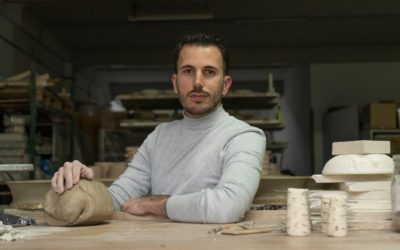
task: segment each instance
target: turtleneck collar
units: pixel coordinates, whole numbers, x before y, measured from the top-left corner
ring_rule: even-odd
[[[222,103],[217,109],[210,113],[206,115],[199,117],[192,118],[184,114],[183,123],[184,127],[188,129],[195,130],[207,130],[215,125],[228,116],[228,115],[223,108]]]

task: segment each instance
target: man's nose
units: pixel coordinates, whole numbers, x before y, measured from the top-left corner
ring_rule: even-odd
[[[203,86],[204,82],[203,80],[203,76],[201,71],[197,71],[195,75],[194,84],[196,86]]]

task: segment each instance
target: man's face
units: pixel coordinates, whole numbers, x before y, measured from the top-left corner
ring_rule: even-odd
[[[177,73],[172,75],[172,80],[175,93],[178,95],[186,115],[193,117],[201,116],[209,113],[216,109],[221,102],[222,97],[229,91],[232,81],[230,76],[224,76],[222,54],[216,46],[208,46],[186,45],[181,49],[177,63]]]

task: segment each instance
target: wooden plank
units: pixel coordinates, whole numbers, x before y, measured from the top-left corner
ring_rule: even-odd
[[[391,191],[389,190],[385,190],[381,191],[376,191],[358,192],[348,192],[348,199],[353,200],[390,200],[391,198]]]
[[[150,96],[140,95],[120,95],[117,97],[127,109],[181,109],[180,102],[176,96],[166,95],[161,94],[156,96],[154,95]],[[255,109],[260,109],[271,108],[275,106],[278,102],[279,94],[275,93],[258,93],[256,92],[248,95],[238,94],[230,94],[224,97],[222,101],[225,109],[237,109],[238,107],[242,108]]]
[[[0,164],[0,171],[33,171],[34,168],[32,164]]]
[[[385,174],[359,175],[324,175],[316,174],[311,176],[312,179],[317,183],[331,183],[352,182],[373,181],[391,181],[393,177],[392,176],[392,175]]]
[[[30,78],[31,74],[31,71],[29,70],[27,71],[25,71],[9,77],[5,80],[9,81],[18,81]]]
[[[0,88],[0,98],[3,99],[29,99],[29,92],[27,88]]]
[[[252,249],[256,250],[275,249],[296,250],[300,249],[315,250],[323,249],[328,250],[340,249],[363,250],[381,249],[390,250],[398,249],[398,244],[400,240],[400,234],[386,230],[362,231],[350,231],[348,237],[332,238],[320,233],[313,232],[309,237],[289,237],[283,232],[274,232],[242,235],[238,236],[208,233],[218,225],[206,224],[180,223],[164,223],[149,221],[113,221],[101,225],[82,227],[58,227],[34,226],[20,227],[19,230],[26,236],[25,240],[12,242],[8,244],[4,244],[6,249],[39,249],[43,250],[52,249],[86,249],[90,250],[117,249],[217,249],[225,250],[240,249]]]
[[[15,87],[11,88],[0,88],[0,98],[3,99],[24,99],[22,100],[28,99],[29,101],[30,95],[30,90],[27,88],[18,88]],[[42,98],[43,90],[37,90],[36,92],[36,96],[37,100],[43,99]]]
[[[348,200],[348,207],[352,210],[391,210],[392,208],[392,201],[390,200],[375,200],[372,202],[368,200]]]
[[[6,149],[26,149],[27,147],[27,142],[22,141],[18,142],[18,141],[13,142],[15,141],[8,141],[6,145],[5,143],[0,143],[0,148],[1,150]]]
[[[0,133],[0,141],[4,143],[5,142],[23,141],[27,141],[27,136],[22,134],[10,133]]]
[[[392,219],[392,211],[385,211],[367,210],[363,210],[365,211],[350,212],[348,215],[348,219],[354,221],[391,221]]]
[[[9,214],[21,216],[27,216],[35,219],[38,224],[45,224],[45,218],[44,213],[42,209],[20,209],[10,208],[8,209],[4,209],[4,214]],[[137,216],[133,215],[123,212],[114,212],[112,217],[111,220],[120,221],[149,221],[166,222],[170,222],[170,220],[166,218],[155,216]]]
[[[351,230],[391,230],[393,229],[393,225],[392,221],[352,221],[348,222],[348,229]]]
[[[18,228],[26,239],[5,244],[0,243],[0,248],[4,245],[6,249],[12,250],[21,249],[38,249],[42,250],[55,249],[86,249],[90,250],[127,249],[217,249],[225,250],[240,249],[252,249],[257,250],[274,249],[297,250],[301,249],[318,250],[322,248],[326,250],[344,249],[359,250],[373,250],[377,249],[394,250],[399,248],[400,234],[389,230],[357,231],[350,231],[347,237],[332,238],[314,231],[309,237],[289,237],[283,232],[274,232],[243,235],[237,236],[208,233],[220,225],[214,224],[176,223],[172,222],[123,220],[113,220],[108,223],[94,226],[70,227],[50,227],[42,225],[22,227]],[[266,212],[265,216],[270,213]]]
[[[29,156],[30,155],[26,154],[25,155],[17,157],[12,157],[0,156],[0,161],[1,165],[22,165],[27,164],[31,161],[29,161]]]
[[[261,211],[249,211],[246,215],[243,221],[254,221],[255,228],[263,228],[267,227],[282,228],[286,220],[286,210],[263,210]],[[118,221],[136,223],[157,223],[160,228],[164,227],[161,225],[171,224],[171,221],[167,219],[154,216],[136,216],[121,212],[115,212],[111,220],[113,222]],[[374,220],[371,217],[370,220],[361,220],[349,219],[349,229],[353,231],[362,230],[375,230],[392,229],[391,221],[385,220]],[[35,219],[37,223],[43,225],[45,223],[43,210],[30,210],[6,209],[3,213],[18,215],[27,216]],[[209,229],[214,229],[219,226],[214,224]],[[185,224],[189,226],[194,224]],[[229,225],[237,225],[235,224],[226,224]]]
[[[282,219],[286,217],[286,210],[265,210],[261,211],[251,211],[247,212],[244,221],[254,220],[258,222],[258,224],[262,225],[270,224],[274,220],[278,219]],[[122,221],[147,221],[166,222],[170,222],[170,220],[166,218],[155,216],[137,216],[133,215],[123,212],[117,212],[113,213],[111,220]],[[18,215],[23,216],[27,216],[33,218],[38,222],[45,223],[44,217],[44,213],[42,209],[34,210],[10,209],[5,209],[4,212],[6,214]]]
[[[26,110],[29,106],[29,101],[17,103],[2,103],[0,100],[0,109],[11,110]]]
[[[17,99],[4,99],[0,100],[0,104],[14,104],[25,103],[29,103],[29,99],[19,98]]]
[[[26,150],[24,149],[1,149],[0,147],[0,156],[20,156],[26,153]]]
[[[388,141],[364,140],[360,140],[356,141],[349,141],[337,142],[333,142],[332,147],[332,155],[338,155],[349,154],[353,155],[360,154],[390,154],[390,142]]]
[[[126,128],[132,128],[139,129],[154,128],[161,123],[164,122],[173,121],[172,117],[170,120],[156,120],[134,119],[127,119],[123,120],[120,122],[120,126]],[[276,130],[280,130],[284,129],[285,126],[279,121],[276,120],[260,119],[257,120],[255,119],[251,120],[242,120],[253,126],[257,127],[261,129]]]
[[[391,181],[367,181],[365,182],[348,182],[340,183],[339,185],[339,189],[342,190],[350,192],[355,192],[376,191],[381,191],[390,190],[391,188]]]

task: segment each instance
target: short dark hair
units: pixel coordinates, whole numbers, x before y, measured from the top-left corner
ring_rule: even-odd
[[[221,38],[217,37],[214,35],[210,35],[203,33],[197,33],[193,34],[188,34],[183,37],[177,44],[175,48],[174,55],[174,69],[176,74],[177,72],[177,65],[179,56],[182,48],[186,45],[210,46],[216,46],[219,50],[221,53],[223,61],[223,65],[224,75],[227,75],[229,70],[229,53],[227,48],[224,44]]]

